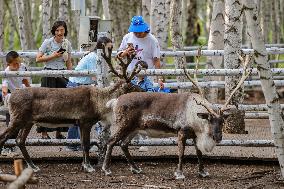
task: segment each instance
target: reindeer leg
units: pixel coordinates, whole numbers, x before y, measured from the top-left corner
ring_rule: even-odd
[[[136,166],[135,162],[133,161],[132,157],[129,152],[128,145],[129,147],[129,144],[133,138],[133,137],[138,133],[134,132],[129,135],[123,140],[122,141],[120,145],[121,148],[124,153],[125,156],[128,162],[131,166],[130,169],[132,173],[137,174],[141,173],[142,171],[142,169]]]
[[[182,161],[184,157],[184,153],[186,140],[186,135],[184,131],[183,130],[179,130],[178,135],[178,141],[179,157],[179,161],[177,170],[174,174],[177,180],[178,179],[184,179],[185,177],[182,170]]]
[[[93,172],[96,170],[91,166],[90,161],[89,155],[90,145],[90,135],[92,124],[90,123],[84,123],[80,122],[80,132],[81,136],[80,136],[82,144],[83,152],[83,160],[82,167],[84,171],[89,172]]]
[[[110,166],[110,159],[112,152],[112,150],[115,144],[123,138],[124,136],[123,131],[122,133],[119,129],[110,139],[108,143],[107,144],[106,154],[104,160],[102,167],[102,171],[106,174],[104,175],[111,175],[112,171],[111,173]]]
[[[5,131],[0,135],[0,153],[1,155],[2,148],[7,140],[11,138],[9,137],[15,136],[19,131],[19,127],[17,127],[17,124],[13,123],[15,122],[10,121],[9,125]]]
[[[32,168],[34,172],[36,172],[40,171],[40,168],[35,165],[32,161],[27,151],[25,144],[26,139],[28,135],[29,134],[32,127],[32,123],[28,123],[30,124],[27,124],[25,128],[21,129],[17,138],[16,137],[16,142],[22,153],[28,165],[28,167]]]
[[[193,139],[194,144],[196,151],[196,152],[198,159],[199,167],[199,171],[198,173],[200,177],[204,178],[209,176],[209,173],[204,169],[204,165],[202,159],[202,153],[198,148],[196,144],[196,139],[197,138]]]

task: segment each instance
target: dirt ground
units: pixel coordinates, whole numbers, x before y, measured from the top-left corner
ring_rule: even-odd
[[[205,155],[205,164],[206,168],[210,174],[210,178],[199,178],[197,174],[197,162],[193,148],[190,146],[186,148],[186,157],[184,165],[184,173],[186,177],[184,180],[175,180],[173,174],[177,166],[177,147],[149,147],[148,152],[142,153],[137,152],[137,147],[130,147],[130,152],[135,156],[136,161],[143,170],[143,173],[138,175],[131,173],[127,164],[121,153],[120,149],[116,147],[113,154],[114,158],[112,166],[113,177],[105,176],[97,166],[95,173],[84,173],[81,169],[81,164],[82,156],[81,152],[66,152],[63,147],[54,147],[46,146],[44,147],[27,147],[36,164],[41,168],[40,172],[33,175],[39,179],[39,185],[30,185],[26,187],[27,189],[38,188],[54,188],[58,189],[85,188],[128,188],[132,189],[141,188],[196,188],[201,189],[210,188],[219,189],[244,188],[248,189],[265,188],[269,189],[280,188],[284,188],[284,180],[281,180],[280,169],[273,148],[269,147],[260,148],[248,147],[230,147],[218,146],[210,153]],[[225,134],[223,139],[271,139],[269,120],[246,120],[246,128],[249,134],[245,135],[233,135]],[[20,158],[21,154],[17,148],[18,155],[11,157],[8,156],[0,158],[0,170],[6,174],[13,174],[13,169],[12,162],[13,158]],[[96,154],[91,152],[92,164],[96,164]],[[40,137],[33,128],[30,138]],[[0,188],[7,186],[5,183],[0,183]],[[0,131],[3,130],[3,126]]]

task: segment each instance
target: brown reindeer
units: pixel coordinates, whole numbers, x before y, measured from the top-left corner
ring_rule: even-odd
[[[108,123],[108,115],[112,111],[105,106],[106,102],[123,94],[135,91],[142,91],[130,83],[131,78],[140,71],[140,68],[136,67],[129,77],[126,71],[124,71],[130,63],[133,57],[127,57],[127,64],[120,60],[120,64],[123,69],[123,73],[121,74],[116,71],[112,66],[111,61],[111,48],[108,48],[106,54],[106,49],[103,50],[103,56],[113,73],[120,78],[120,81],[109,87],[103,88],[98,88],[94,86],[82,86],[75,88],[27,88],[15,91],[11,95],[9,106],[9,111],[11,115],[11,120],[8,127],[0,136],[0,149],[11,136],[18,133],[16,141],[29,167],[31,167],[34,171],[38,171],[39,169],[32,161],[26,149],[25,144],[26,139],[32,127],[35,123],[54,124],[64,124],[65,128],[67,123],[73,123],[78,122],[80,127],[81,140],[83,149],[83,161],[82,165],[84,170],[88,172],[94,171],[93,167],[90,164],[89,158],[90,140],[90,131],[92,126],[96,123],[101,120],[105,123]]]
[[[232,96],[230,97],[222,108],[217,111],[214,108],[202,95],[193,93],[170,94],[160,93],[130,93],[121,96],[117,99],[113,99],[107,103],[107,107],[113,108],[114,125],[117,127],[117,131],[110,139],[107,145],[107,149],[105,159],[102,168],[106,175],[110,175],[110,157],[114,146],[118,141],[127,160],[131,166],[131,171],[134,173],[140,173],[141,169],[136,166],[128,150],[128,146],[132,138],[138,133],[147,135],[154,138],[172,137],[177,136],[178,138],[179,160],[177,171],[175,173],[176,179],[183,179],[184,175],[182,169],[182,161],[184,154],[186,139],[192,138],[194,143],[199,163],[199,175],[206,178],[209,174],[204,168],[202,161],[202,153],[212,151],[215,145],[222,140],[222,128],[224,120],[227,115],[223,113],[227,110],[226,107]],[[188,77],[200,91],[202,93],[196,82],[185,72]],[[245,75],[245,71],[238,87],[242,83],[249,74]]]

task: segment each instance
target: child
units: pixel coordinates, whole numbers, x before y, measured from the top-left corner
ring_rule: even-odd
[[[4,104],[7,108],[8,106],[10,95],[14,90],[22,88],[24,83],[25,87],[30,87],[30,82],[29,84],[28,78],[18,77],[6,77],[8,78],[3,78],[2,83],[2,96],[4,103]],[[27,71],[27,70],[24,64],[21,63],[21,60],[18,53],[14,51],[10,51],[6,56],[7,68],[4,70],[7,71]],[[10,115],[8,112],[6,115],[6,125],[8,126],[10,119]],[[15,138],[18,136],[14,136],[11,138]],[[12,151],[14,151],[10,149],[12,148],[9,149]]]
[[[152,81],[146,76],[135,76],[131,81],[131,83],[135,85],[140,87],[142,89],[147,92],[155,92]],[[148,66],[146,62],[144,61],[140,61],[135,64],[139,64],[142,68],[143,69],[148,69]]]

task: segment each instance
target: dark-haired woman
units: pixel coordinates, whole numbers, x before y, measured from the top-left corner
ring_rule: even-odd
[[[44,70],[66,70],[64,69],[72,70],[71,55],[72,48],[70,42],[65,38],[68,34],[66,22],[62,21],[56,21],[53,25],[51,31],[53,37],[49,38],[50,39],[45,39],[38,51],[36,59],[36,62],[45,62]],[[42,87],[55,88],[66,88],[66,80],[63,78],[49,77],[42,77],[41,84]],[[61,133],[61,131],[67,131],[62,128],[52,128],[38,127],[37,130],[40,133],[42,133],[42,138],[46,139],[50,138],[47,132],[56,131],[56,138],[61,139],[65,138]]]

